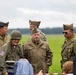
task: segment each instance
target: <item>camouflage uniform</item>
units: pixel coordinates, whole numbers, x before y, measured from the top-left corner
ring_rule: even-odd
[[[15,61],[20,59],[21,57],[22,59],[22,51],[20,50],[22,50],[20,45],[19,45],[15,47],[11,47],[11,42],[8,42],[7,44],[2,47],[2,51],[3,49],[5,53],[5,60],[10,60]]]
[[[0,58],[0,69],[2,73],[8,72],[7,71],[5,61],[10,60],[11,61],[15,61],[20,59],[21,58],[22,58],[21,46],[19,44],[16,48],[12,47],[11,46],[10,42],[6,43],[8,44],[3,45],[2,50],[4,52],[4,56],[0,56],[1,60]],[[0,73],[0,75],[1,75],[1,74]]]
[[[70,39],[68,40],[70,41],[68,41],[63,44],[61,53],[62,59],[62,64],[65,62],[70,60],[73,61],[76,56],[76,37],[74,36]]]
[[[52,59],[53,55],[52,52],[49,47],[47,43],[41,41],[39,44],[39,45],[34,44],[31,40],[26,43],[22,45],[23,49],[24,57],[27,58],[32,65],[34,69],[34,73],[37,73],[41,70],[43,70],[44,73],[47,73],[48,71],[49,66],[52,65]]]
[[[65,63],[67,61],[73,61],[75,59],[76,55],[76,38],[73,34],[70,38],[65,40],[63,45],[62,46],[61,57],[62,55],[61,66],[62,68],[63,63]],[[64,29],[69,29],[71,28],[67,28],[67,24]]]

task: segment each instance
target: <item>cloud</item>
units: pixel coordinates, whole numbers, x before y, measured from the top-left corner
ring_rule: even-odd
[[[9,0],[0,0],[0,20],[5,22],[9,21],[10,23],[9,28],[25,28],[23,27],[28,28],[29,26],[29,19],[32,20],[40,20],[41,22],[40,28],[41,26],[41,28],[48,27],[62,27],[63,23],[72,23],[76,24],[76,0],[11,0],[13,1]]]

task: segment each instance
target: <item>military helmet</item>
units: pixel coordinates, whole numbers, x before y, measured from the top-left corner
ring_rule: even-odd
[[[13,30],[11,33],[11,39],[19,39],[19,41],[22,37],[20,31],[16,30]]]

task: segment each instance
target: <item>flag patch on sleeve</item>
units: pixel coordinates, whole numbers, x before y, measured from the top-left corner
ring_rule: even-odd
[[[0,51],[0,56],[3,56],[4,55],[4,51]]]

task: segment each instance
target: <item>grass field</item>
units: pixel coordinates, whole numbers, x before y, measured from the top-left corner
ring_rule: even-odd
[[[64,39],[63,35],[48,35],[46,36],[50,47],[53,53],[53,57],[52,66],[49,67],[49,73],[61,72],[61,67],[60,63],[61,57],[61,47],[63,43]],[[21,41],[20,42],[21,44],[27,41],[29,37],[28,35],[23,35],[23,37]]]

